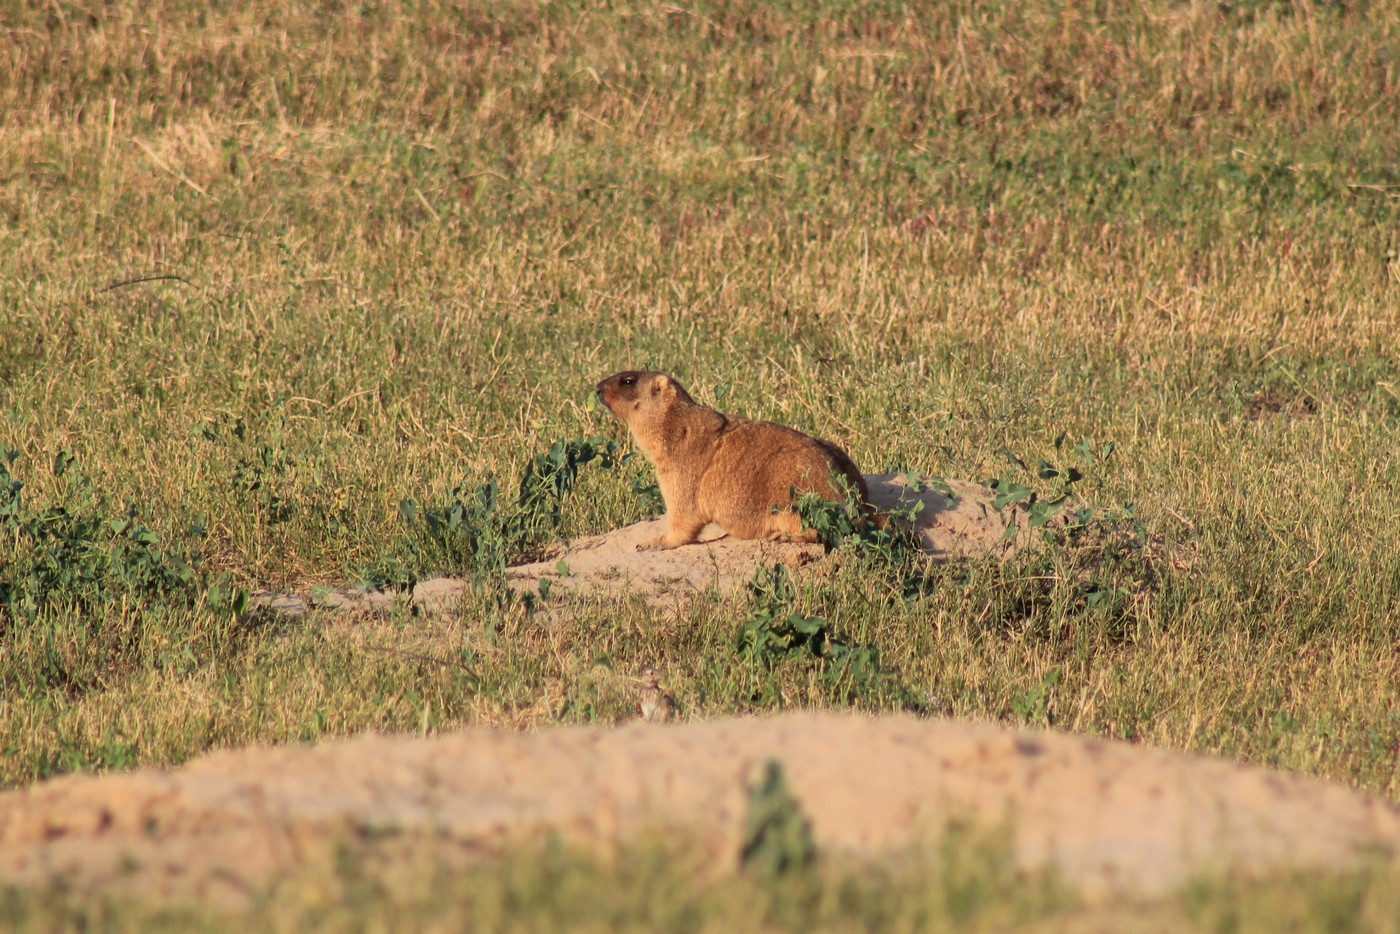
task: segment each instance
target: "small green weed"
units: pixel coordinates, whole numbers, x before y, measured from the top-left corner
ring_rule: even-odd
[[[780,764],[775,759],[764,762],[748,791],[747,826],[740,854],[740,864],[746,869],[770,878],[806,870],[816,862],[817,852],[810,824],[788,786]]]
[[[1086,440],[1073,446],[1069,452],[1079,465],[1057,464],[1043,458],[1038,459],[1034,471],[1017,455],[1004,447],[1001,452],[1024,474],[1032,474],[1040,483],[1039,489],[1013,479],[993,478],[987,483],[997,494],[992,504],[999,512],[1010,506],[1022,506],[1028,515],[1032,529],[1046,529],[1073,504],[1072,495],[1075,485],[1085,478],[1084,469],[1106,463],[1114,454],[1116,447],[1111,441],[1097,450]],[[1078,508],[1063,524],[1070,527],[1082,527],[1092,516],[1092,512]],[[1055,452],[1062,452],[1067,434],[1061,433],[1054,441]],[[1017,535],[1017,525],[1008,523],[1007,538]]]
[[[831,628],[825,620],[804,616],[789,609],[795,598],[795,590],[784,567],[780,565],[760,567],[749,584],[750,595],[757,606],[752,616],[738,630],[737,649],[741,658],[750,663],[769,670],[788,658],[795,656],[822,657],[831,636]]]
[[[517,502],[518,512],[516,520],[521,538],[528,539],[543,532],[552,532],[561,522],[561,502],[573,489],[581,468],[596,459],[603,469],[611,469],[617,461],[618,443],[610,439],[596,437],[587,439],[555,442],[548,450],[535,456],[521,478]]]
[[[28,503],[24,494],[24,484],[13,475],[12,466],[20,457],[17,451],[0,448],[0,582],[0,621],[7,629],[20,620],[33,621],[55,604],[85,610],[95,617],[100,606],[122,600],[193,603],[199,587],[198,556],[188,541],[164,545],[155,533],[141,522],[139,509],[131,501],[113,515],[111,504],[95,489],[89,477],[74,469],[75,459],[69,451],[59,452],[53,467],[54,476],[65,483],[60,500],[53,503]]]
[[[409,530],[401,539],[396,558],[373,565],[363,576],[374,586],[411,587],[420,573],[449,569],[464,569],[479,583],[501,574],[507,565],[524,560],[539,551],[562,522],[562,504],[575,487],[581,468],[595,461],[606,470],[618,463],[617,442],[597,437],[556,442],[547,450],[535,456],[523,472],[514,502],[503,499],[499,481],[493,476],[475,485],[464,481],[453,488],[443,504],[425,507],[413,498],[401,500],[398,513]]]
[[[229,483],[236,502],[244,508],[250,510],[268,525],[276,525],[290,521],[297,511],[290,489],[299,465],[298,459],[283,443],[285,423],[280,415],[258,420],[258,431],[250,428],[247,417],[223,415],[201,423],[195,431],[196,438],[217,447],[227,447],[236,452]],[[267,433],[264,439],[259,431]]]
[[[791,609],[797,593],[784,566],[760,567],[748,587],[756,607],[753,615],[740,626],[736,638],[737,655],[761,675],[770,675],[788,662],[812,661],[820,666],[820,679],[829,700],[845,705],[867,704],[878,708],[894,703],[907,710],[922,713],[926,704],[893,673],[882,665],[878,645],[857,643],[837,631],[824,619],[804,615]],[[770,683],[766,696],[775,696]]]
[[[1023,723],[1033,726],[1049,727],[1055,724],[1054,703],[1056,690],[1063,680],[1063,672],[1059,667],[1048,671],[1037,686],[1013,695],[1011,702],[1012,710]]]
[[[829,501],[810,491],[795,497],[794,508],[801,520],[804,531],[815,531],[827,553],[843,546],[853,547],[860,552],[898,559],[918,550],[914,538],[902,531],[912,525],[924,504],[918,501],[907,510],[890,513],[883,521],[877,521],[861,502],[856,490],[851,488],[844,477],[833,474],[833,480],[847,493],[842,501]]]

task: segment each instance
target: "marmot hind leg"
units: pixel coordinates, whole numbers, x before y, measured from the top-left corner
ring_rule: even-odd
[[[793,510],[788,509],[767,517],[766,529],[763,538],[772,541],[814,543],[820,539],[816,530],[803,529],[801,517]]]
[[[667,513],[668,529],[666,534],[637,546],[638,551],[671,549],[696,542],[706,523],[702,518],[698,520],[692,517],[682,518],[674,514]]]

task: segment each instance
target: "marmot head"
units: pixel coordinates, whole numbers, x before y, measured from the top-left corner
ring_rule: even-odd
[[[600,382],[596,388],[599,399],[616,416],[627,422],[636,413],[647,407],[664,407],[673,400],[693,401],[684,387],[665,374],[647,371],[624,371],[613,375]]]

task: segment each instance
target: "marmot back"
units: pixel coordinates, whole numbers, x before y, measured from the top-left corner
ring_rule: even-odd
[[[667,510],[668,533],[642,548],[671,548],[694,542],[707,522],[714,521],[736,538],[766,538],[816,542],[816,532],[802,530],[800,517],[792,510],[793,495],[811,492],[829,500],[845,500],[847,493],[837,476],[867,504],[869,495],[862,475],[846,453],[837,446],[774,423],[727,416],[695,402],[681,384],[662,373],[625,370],[598,383],[597,394],[607,408],[627,424],[641,450],[654,465]]]

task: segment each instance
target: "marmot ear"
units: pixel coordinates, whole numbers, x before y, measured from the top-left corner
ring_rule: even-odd
[[[652,386],[651,391],[654,396],[670,391],[672,384],[670,378],[664,375],[658,375],[652,382]]]

